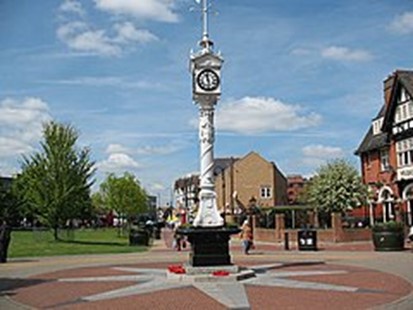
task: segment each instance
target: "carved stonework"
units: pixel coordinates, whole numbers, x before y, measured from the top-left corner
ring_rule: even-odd
[[[200,123],[199,132],[201,144],[202,143],[214,144],[214,131],[213,120],[214,112],[211,110],[201,110],[200,113]]]

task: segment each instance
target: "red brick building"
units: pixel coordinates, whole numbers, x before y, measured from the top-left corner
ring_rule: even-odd
[[[355,153],[361,158],[361,166],[363,182],[368,185],[372,192],[372,197],[368,211],[369,218],[384,222],[397,219],[402,220],[411,227],[413,222],[412,214],[413,202],[413,71],[397,70],[384,81],[384,103],[376,117],[372,121],[368,131]]]
[[[300,175],[288,175],[287,178],[287,182],[288,190],[287,188],[288,204],[291,205],[295,205],[299,204],[299,196],[302,191],[303,191],[305,184],[308,181]]]

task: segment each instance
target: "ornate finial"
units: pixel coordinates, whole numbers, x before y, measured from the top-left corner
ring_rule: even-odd
[[[202,11],[203,29],[202,38],[200,42],[200,46],[204,48],[209,50],[213,45],[213,42],[209,39],[208,30],[208,16],[210,12],[210,4],[208,4],[208,0],[201,0],[195,0],[195,2],[199,4],[202,5],[202,6],[201,11]]]

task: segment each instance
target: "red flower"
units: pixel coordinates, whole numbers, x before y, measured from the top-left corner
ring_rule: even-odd
[[[173,273],[178,274],[185,274],[186,272],[184,268],[180,265],[170,265],[169,267],[168,265],[168,270]]]
[[[228,276],[230,273],[227,271],[221,270],[217,270],[219,271],[215,271],[211,274],[214,276]]]

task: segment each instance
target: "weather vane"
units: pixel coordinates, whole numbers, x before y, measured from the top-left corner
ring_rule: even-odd
[[[208,16],[210,12],[211,6],[208,2],[208,0],[195,0],[195,2],[201,6],[202,17],[203,25],[202,39],[200,43],[200,44],[203,48],[208,49],[213,46],[213,41],[209,40],[208,29]]]

